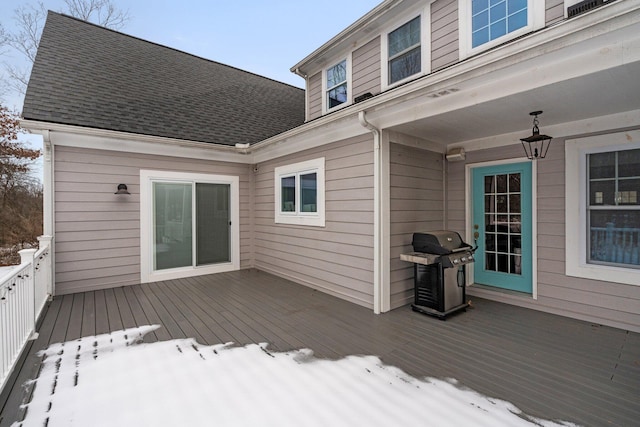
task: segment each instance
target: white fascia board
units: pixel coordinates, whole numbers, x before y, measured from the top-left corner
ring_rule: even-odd
[[[251,163],[249,155],[240,153],[235,147],[218,144],[205,143],[153,136],[59,124],[24,119],[20,121],[22,127],[34,133],[42,134],[47,133],[53,145],[134,153],[198,159],[239,163]]]
[[[587,133],[596,133],[609,131],[612,129],[622,129],[636,127],[640,121],[640,109],[621,113],[552,125],[544,127],[545,133],[553,135],[554,139],[563,138],[570,138]],[[520,139],[527,134],[519,131],[478,139],[455,143],[448,145],[446,149],[459,148],[463,148],[468,152],[492,148],[501,147],[514,144],[520,145]],[[507,145],[505,141],[509,142]]]
[[[359,125],[357,117],[357,111],[353,111],[347,108],[328,115],[309,123],[252,146],[252,157],[253,163],[259,163],[302,151],[322,146],[334,142],[361,135],[368,134],[368,130]],[[347,114],[343,113],[348,110]]]

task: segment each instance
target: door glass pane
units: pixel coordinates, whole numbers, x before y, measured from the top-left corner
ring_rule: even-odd
[[[512,193],[519,193],[520,191],[520,174],[510,174],[509,177],[509,192]]]
[[[230,185],[223,184],[196,183],[196,265],[203,265],[227,262],[231,262],[230,247]]]
[[[153,249],[154,263],[154,270],[160,270],[188,266],[192,266],[192,185],[180,183],[165,183],[153,182],[153,211],[154,245]]]

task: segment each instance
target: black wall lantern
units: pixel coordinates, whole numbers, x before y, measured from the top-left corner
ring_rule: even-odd
[[[552,137],[547,135],[541,135],[538,125],[539,124],[538,115],[542,114],[542,111],[535,111],[530,113],[531,116],[534,116],[533,123],[532,135],[526,138],[521,138],[522,145],[527,157],[531,160],[545,158],[551,142]]]
[[[127,188],[126,184],[119,184],[117,187],[117,191],[113,194],[123,194],[130,195],[130,193]]]

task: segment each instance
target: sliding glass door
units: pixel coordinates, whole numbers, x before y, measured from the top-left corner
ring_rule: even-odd
[[[163,171],[148,171],[142,170],[141,176],[141,279],[143,283],[240,269],[239,234],[239,177]]]
[[[199,266],[227,262],[231,262],[230,243],[230,184],[153,182],[153,189],[154,259],[154,270],[162,270],[183,267]]]

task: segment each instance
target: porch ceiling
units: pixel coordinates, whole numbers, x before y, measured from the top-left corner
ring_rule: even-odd
[[[444,148],[451,144],[473,141],[521,131],[523,137],[530,135],[532,124],[529,112],[540,110],[545,111],[540,117],[540,127],[542,132],[548,132],[554,136],[569,136],[567,135],[554,135],[547,129],[555,125],[636,110],[640,108],[640,84],[638,80],[640,73],[640,62],[634,62],[594,73],[550,84],[480,103],[475,104],[392,126],[389,129],[440,144]],[[462,91],[441,97],[464,95]]]

